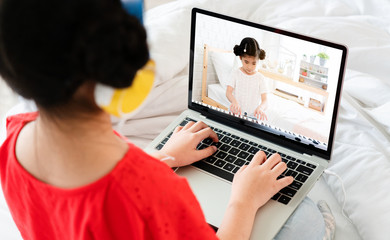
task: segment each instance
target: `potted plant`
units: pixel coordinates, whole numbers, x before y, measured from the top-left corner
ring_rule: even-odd
[[[325,65],[327,59],[328,61],[329,57],[326,53],[322,52],[320,53],[317,54],[317,55],[320,59],[320,65],[323,66]]]

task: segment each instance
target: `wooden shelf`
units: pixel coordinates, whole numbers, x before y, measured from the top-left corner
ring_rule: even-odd
[[[263,69],[259,69],[259,72],[263,74],[264,76],[272,79],[278,81],[300,88],[323,96],[328,97],[328,92],[322,89],[316,87],[310,86],[306,84],[300,82],[296,82],[292,80],[294,79],[288,77],[284,75],[279,73],[273,72]]]

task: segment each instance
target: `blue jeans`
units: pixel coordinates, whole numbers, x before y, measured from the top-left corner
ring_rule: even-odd
[[[279,232],[276,236],[274,240],[292,240],[296,239],[303,240],[322,240],[325,233],[325,225],[323,217],[321,213],[316,205],[310,198],[306,197],[293,213]]]

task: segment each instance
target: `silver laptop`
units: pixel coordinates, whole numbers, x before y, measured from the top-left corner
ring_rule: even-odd
[[[265,205],[258,210],[250,239],[272,239],[314,185],[330,161],[341,89],[348,49],[342,45],[267,26],[195,8],[192,12],[190,50],[188,108],[173,122],[147,147],[146,151],[151,152],[161,149],[177,125],[184,125],[189,121],[203,121],[215,131],[219,137],[218,150],[214,155],[188,166],[176,169],[176,173],[187,178],[192,189],[199,201],[209,224],[216,227],[220,225],[230,197],[231,183],[235,173],[242,166],[249,163],[257,151],[264,151],[268,157],[277,152],[289,168],[281,175],[294,177],[295,182],[278,193]],[[258,70],[265,77],[269,106],[266,112],[268,120],[259,120],[248,115],[237,115],[229,112],[229,103],[226,97],[226,83],[232,68],[240,67],[240,62],[232,52],[233,47],[246,37],[255,38],[268,57],[258,63]],[[215,143],[205,138],[197,147],[201,149]]]

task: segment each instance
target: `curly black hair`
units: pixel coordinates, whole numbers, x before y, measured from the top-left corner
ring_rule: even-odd
[[[108,85],[117,88],[122,88],[130,86],[137,71],[148,61],[149,57],[145,29],[135,17],[128,15],[122,6],[120,0],[0,0],[0,74],[12,89],[25,98],[32,99],[39,105],[43,107],[50,107],[67,103],[78,88],[84,81],[90,80]]]
[[[233,49],[234,54],[237,56],[242,56],[246,55],[250,56],[257,57],[261,60],[264,60],[266,55],[266,52],[262,49],[260,47],[258,43],[255,38],[246,37],[241,41],[240,45],[235,45]]]

